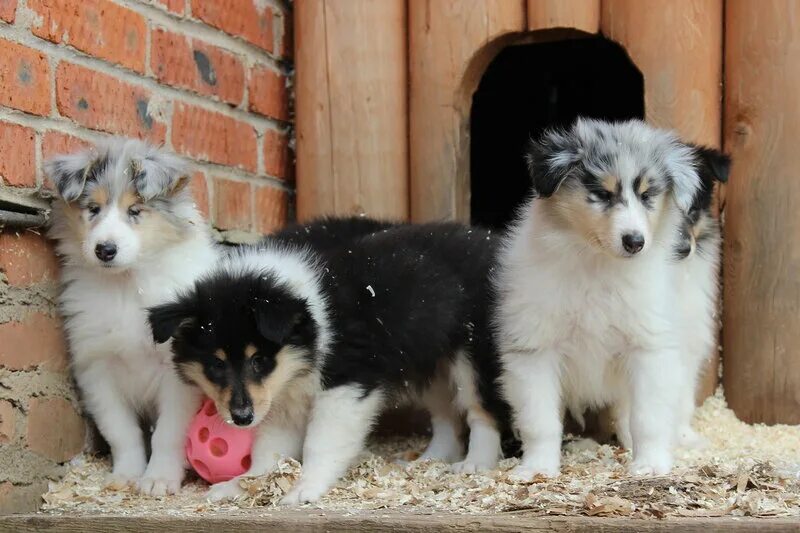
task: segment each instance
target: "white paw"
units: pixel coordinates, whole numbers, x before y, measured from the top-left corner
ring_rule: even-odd
[[[437,446],[431,443],[422,454],[415,462],[422,462],[429,461],[451,463],[459,460],[462,456],[462,451],[459,446],[451,447]]]
[[[693,429],[690,427],[686,427],[679,431],[678,440],[678,446],[689,449],[702,450],[709,447],[709,441],[703,436],[699,434]]]
[[[206,494],[207,499],[214,502],[233,499],[244,494],[244,490],[239,483],[240,478],[239,477],[212,485]]]
[[[672,468],[672,459],[669,453],[652,453],[635,459],[629,466],[629,474],[636,476],[663,475],[668,474]]]
[[[176,494],[179,492],[181,485],[182,478],[158,478],[144,476],[138,483],[138,489],[141,494],[156,497],[162,497],[167,495]]]
[[[185,472],[182,462],[179,461],[174,464],[165,465],[163,462],[150,463],[138,483],[138,489],[141,494],[157,497],[161,497],[170,494],[175,494],[179,492]]]
[[[132,476],[116,472],[113,472],[106,475],[103,484],[104,487],[111,490],[123,490],[135,484],[139,476]]]
[[[281,505],[295,506],[318,501],[328,491],[327,487],[309,483],[305,483],[301,480],[288,492],[281,501]]]
[[[454,473],[469,474],[473,474],[488,471],[496,467],[497,462],[489,460],[476,460],[468,458],[462,461],[452,464],[451,469]]]
[[[552,461],[547,462],[543,461],[537,462],[521,463],[509,472],[509,479],[513,481],[524,482],[531,481],[535,476],[556,477],[560,474],[560,465],[556,461],[554,465]]]

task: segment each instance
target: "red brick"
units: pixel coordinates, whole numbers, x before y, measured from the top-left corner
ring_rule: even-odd
[[[189,89],[204,95],[213,95],[226,102],[238,105],[242,101],[244,90],[244,67],[237,57],[216,47],[197,40],[189,41],[185,36],[162,29],[156,29],[152,32],[151,43],[151,67],[156,77],[160,82],[170,85]]]
[[[215,227],[227,229],[249,230],[251,226],[251,187],[248,183],[217,179],[214,182],[215,199],[214,220]]]
[[[169,11],[181,15],[185,13],[185,0],[156,0],[158,4],[162,5]]]
[[[202,172],[193,173],[191,185],[193,197],[197,207],[204,217],[208,218],[209,214],[209,195],[207,182],[205,176]]]
[[[265,6],[260,10],[256,5],[258,0],[192,0],[192,14],[196,17],[208,24],[224,31],[229,34],[239,37],[269,52],[273,51],[274,44],[273,29],[273,14],[269,6]]]
[[[27,442],[29,449],[56,462],[65,462],[81,452],[84,446],[85,438],[85,427],[83,419],[73,406],[67,400],[60,398],[33,398],[30,402],[27,423]]]
[[[281,228],[286,222],[288,207],[288,195],[286,191],[275,187],[267,186],[256,187],[255,193],[254,214],[254,225],[257,232],[263,234],[269,234]]]
[[[294,50],[293,49],[294,44],[293,39],[293,26],[291,22],[291,15],[286,13],[282,13],[280,20],[283,32],[281,37],[280,50],[278,53],[281,57],[288,59],[292,59]]]
[[[7,443],[13,440],[16,434],[16,409],[9,401],[2,400],[0,403],[0,443]]]
[[[2,156],[0,160],[0,176],[7,185],[28,187],[32,187],[36,185],[35,164],[35,151],[34,130],[25,127],[8,123],[0,122],[0,152]]]
[[[87,142],[74,136],[55,131],[48,131],[43,135],[42,146],[42,154],[44,161],[56,155],[76,152],[85,149],[91,145]]]
[[[272,130],[266,130],[264,137],[264,163],[266,173],[276,178],[285,179],[289,174],[289,162],[288,139],[285,133]]]
[[[21,370],[30,369],[42,365],[46,370],[60,371],[65,369],[67,365],[67,360],[64,335],[59,320],[40,313],[31,313],[20,322],[13,321],[0,324],[0,366],[13,370]]]
[[[178,103],[173,113],[172,134],[172,145],[177,151],[195,158],[231,166],[237,166],[253,172],[257,171],[257,140],[255,131],[250,125],[227,116],[190,105]]]
[[[289,120],[286,78],[280,73],[267,67],[255,67],[251,72],[249,84],[249,110],[280,120]]]
[[[15,19],[15,14],[17,6],[17,0],[0,0],[0,20],[2,20],[9,23],[13,23]]]
[[[0,271],[4,272],[10,285],[22,287],[45,281],[53,281],[57,279],[58,273],[58,261],[50,245],[43,237],[30,233],[17,234],[6,232],[0,234]]]
[[[86,127],[112,133],[148,139],[157,143],[164,143],[166,132],[166,126],[147,111],[151,94],[145,89],[125,83],[105,74],[62,61],[58,66],[56,74],[56,103],[60,113]]]
[[[31,29],[34,34],[55,43],[64,43],[90,55],[122,65],[140,73],[144,73],[146,41],[146,23],[144,17],[109,0],[28,0],[27,6],[41,17],[41,22]]]
[[[21,45],[0,39],[0,104],[38,115],[48,115],[50,111],[50,70],[47,60],[43,54],[37,51]]]

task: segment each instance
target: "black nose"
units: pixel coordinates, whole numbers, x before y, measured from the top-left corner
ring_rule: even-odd
[[[249,406],[241,408],[231,409],[231,417],[234,423],[239,426],[246,426],[252,423],[254,416],[253,412],[252,407]]]
[[[95,250],[95,254],[101,261],[106,262],[113,260],[117,253],[117,246],[113,243],[101,243],[96,245]]]
[[[630,233],[622,235],[622,243],[625,250],[630,253],[634,254],[642,250],[645,242],[644,236],[641,233],[635,232],[634,233]]]

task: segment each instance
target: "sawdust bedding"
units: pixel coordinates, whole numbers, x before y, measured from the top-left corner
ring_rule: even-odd
[[[627,516],[639,518],[740,516],[765,517],[800,516],[800,426],[777,426],[749,425],[739,421],[725,403],[721,390],[696,411],[695,427],[711,444],[704,450],[679,452],[677,467],[669,477],[632,478],[625,473],[630,454],[614,446],[578,441],[566,444],[561,477],[553,479],[537,479],[530,483],[509,482],[507,473],[516,463],[516,459],[503,460],[499,469],[485,474],[452,474],[444,463],[409,463],[424,447],[426,439],[415,438],[373,443],[368,452],[328,496],[310,508],[349,513],[383,510],[429,513],[434,512],[485,513],[524,511],[529,515],[592,516]],[[247,493],[235,502],[210,503],[204,497],[207,486],[199,481],[190,482],[179,495],[160,498],[141,497],[132,491],[103,490],[102,481],[109,469],[109,461],[83,455],[73,461],[64,479],[51,485],[42,510],[47,513],[106,513],[136,515],[201,515],[206,514],[269,513],[299,475],[300,464],[287,460],[273,475],[243,481]]]

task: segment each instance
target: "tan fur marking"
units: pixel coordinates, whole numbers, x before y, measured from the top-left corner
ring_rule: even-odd
[[[196,384],[203,392],[207,396],[214,402],[220,415],[225,419],[229,418],[229,404],[231,395],[231,391],[227,388],[223,389],[208,380],[204,372],[202,364],[198,361],[179,363],[179,369],[184,378]]]
[[[107,205],[109,198],[109,192],[107,188],[102,186],[100,186],[93,188],[89,197],[90,201],[97,204],[101,206]]]
[[[244,354],[247,359],[251,358],[257,351],[257,347],[252,344],[248,344],[245,348],[244,350]]]
[[[275,368],[261,383],[247,383],[246,388],[254,407],[255,420],[261,420],[268,412],[274,400],[279,397],[284,390],[294,378],[306,372],[309,368],[303,351],[284,346],[276,355]]]
[[[227,355],[224,350],[220,349],[216,349],[218,350],[215,350],[214,355],[219,359],[223,361],[227,361]]]
[[[636,191],[638,195],[641,195],[649,189],[649,178],[645,175],[639,182],[638,188],[637,191]]]
[[[130,207],[137,204],[142,203],[141,197],[133,191],[127,190],[118,198],[117,203],[120,210],[124,212]]]
[[[617,190],[618,183],[619,181],[617,177],[612,175],[605,175],[601,181],[602,186],[611,194],[616,194]]]

